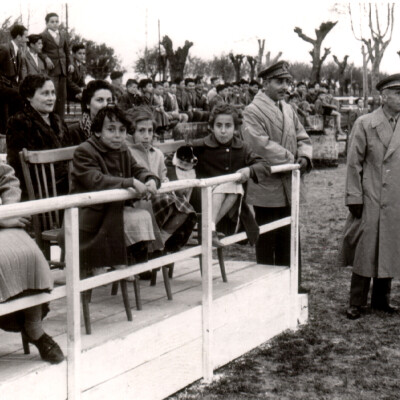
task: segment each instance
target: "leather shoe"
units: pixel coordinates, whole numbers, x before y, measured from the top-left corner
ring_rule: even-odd
[[[386,304],[377,306],[372,305],[371,308],[374,310],[384,312],[390,314],[394,314],[399,312],[398,308],[394,307],[389,304]]]
[[[65,357],[60,347],[50,336],[45,333],[37,340],[34,340],[29,337],[25,331],[22,331],[23,341],[31,343],[36,346],[40,354],[41,358],[45,361],[49,362],[52,364],[57,364],[63,361]]]
[[[350,306],[346,311],[346,315],[348,319],[355,320],[360,318],[361,316],[361,307],[357,306]]]

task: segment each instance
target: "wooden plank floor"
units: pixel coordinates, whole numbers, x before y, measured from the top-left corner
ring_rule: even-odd
[[[167,318],[201,304],[201,280],[198,257],[177,263],[174,272],[174,277],[171,281],[174,298],[173,302],[167,300],[161,272],[158,273],[156,287],[149,287],[149,281],[141,281],[141,294],[143,305],[143,311],[136,311],[133,284],[128,285],[133,315],[133,322],[127,321],[120,292],[115,296],[111,296],[111,286],[96,288],[93,292],[91,306],[92,335],[86,335],[82,325],[82,349],[86,350],[100,345],[113,338],[120,337],[150,325],[157,321]],[[19,334],[0,331],[0,383],[47,366],[47,364],[41,361],[36,348],[31,346],[31,355],[23,355],[21,339]],[[279,267],[256,266],[247,262],[241,262],[227,261],[226,265],[229,283],[222,283],[218,262],[214,261],[213,271],[214,275],[214,298],[217,298],[230,291],[234,288],[263,274],[266,268],[270,270]],[[54,337],[66,354],[66,299],[61,299],[52,303],[50,313],[44,322],[44,327],[47,333]]]

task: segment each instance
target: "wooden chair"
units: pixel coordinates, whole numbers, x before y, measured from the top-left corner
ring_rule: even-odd
[[[63,162],[68,164],[68,182],[72,169],[72,160],[74,152],[77,146],[49,150],[35,151],[29,151],[25,148],[19,153],[24,177],[28,193],[29,200],[43,199],[57,196],[57,181],[55,164]],[[62,214],[57,210],[33,216],[33,226],[36,241],[45,254],[46,258],[50,260],[50,245],[58,245],[57,238],[61,230],[62,222]],[[91,298],[91,290],[81,293],[82,305],[84,321],[87,335],[91,333],[91,327],[89,305]],[[120,284],[126,313],[128,321],[132,321],[132,317],[126,281],[121,279]],[[60,262],[54,261],[50,261],[51,265],[59,267],[65,267],[63,251],[61,257]],[[137,285],[134,285],[135,290],[136,304],[140,304],[140,294],[137,289]],[[33,182],[36,184],[36,191]]]

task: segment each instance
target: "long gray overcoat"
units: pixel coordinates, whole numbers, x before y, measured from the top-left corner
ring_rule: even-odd
[[[353,243],[354,248],[349,247],[353,254],[354,250],[353,272],[365,277],[391,278],[400,276],[400,123],[398,123],[394,133],[381,107],[370,114],[362,116],[356,120],[351,135],[351,143],[349,148],[346,185],[346,205],[357,204],[363,204],[363,211],[361,219],[357,221],[352,218],[348,218],[345,234],[344,243]]]
[[[259,91],[251,104],[246,107],[243,114],[243,122],[242,133],[244,142],[256,153],[262,157],[271,165],[276,165],[295,162],[298,157],[306,157],[309,161],[309,169],[311,169],[312,151],[312,145],[309,137],[292,107],[283,101],[281,102],[281,109],[263,92]],[[258,179],[258,185],[249,180],[248,186],[247,203],[261,207],[284,207],[290,205],[291,189],[291,173],[287,174],[267,174],[263,177]],[[301,185],[301,191],[304,196],[304,185]]]

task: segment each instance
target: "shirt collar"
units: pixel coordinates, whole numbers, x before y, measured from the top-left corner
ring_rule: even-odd
[[[56,38],[58,34],[58,32],[56,31],[51,30],[53,29],[48,29],[48,31],[53,38]]]
[[[394,116],[394,117],[388,114],[384,107],[382,107],[382,110],[385,116],[388,120],[390,123],[391,119],[392,121],[393,119],[396,124],[399,118],[400,114],[399,112],[397,115]]]
[[[15,54],[17,54],[19,50],[19,48],[17,44],[16,44],[14,40],[11,40],[11,42],[13,46]]]

